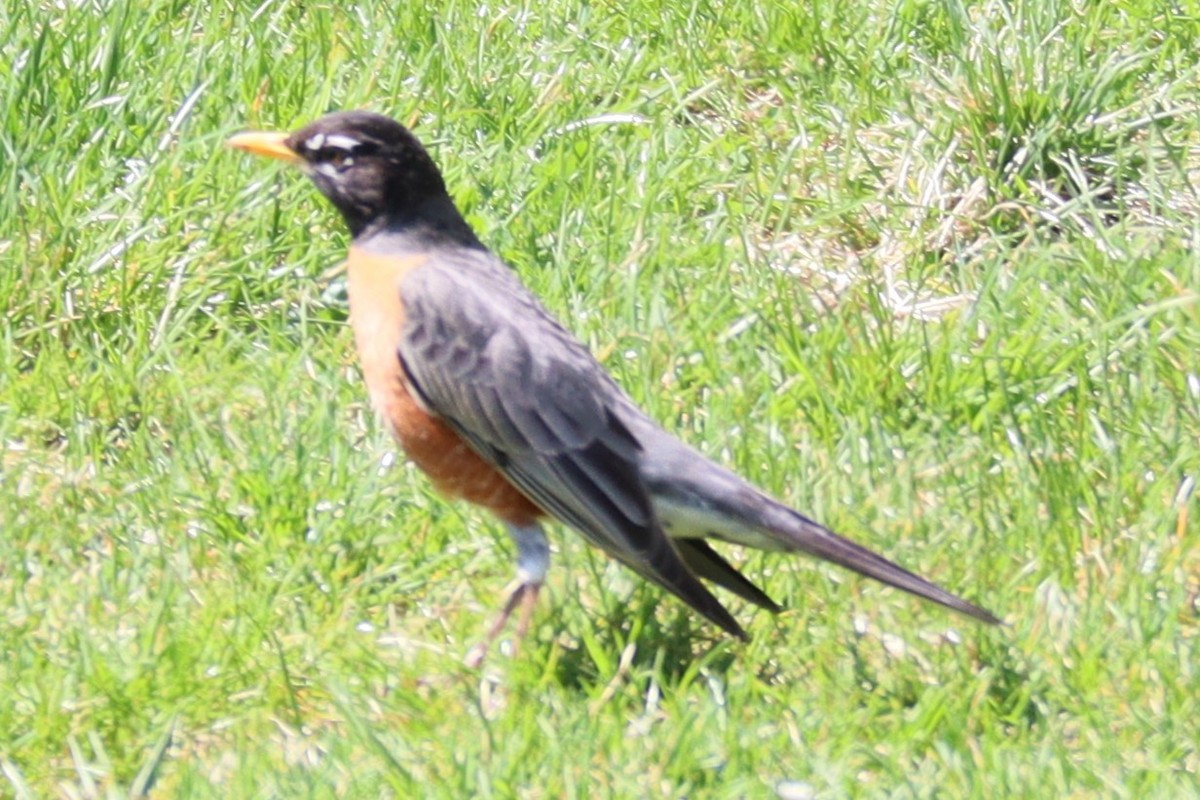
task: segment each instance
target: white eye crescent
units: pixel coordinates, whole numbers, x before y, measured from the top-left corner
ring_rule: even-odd
[[[328,162],[321,162],[310,168],[330,179],[337,179],[340,173],[338,166],[336,164]]]
[[[353,137],[341,134],[333,134],[326,136],[318,134],[323,140],[323,144],[330,147],[352,151],[362,143]]]

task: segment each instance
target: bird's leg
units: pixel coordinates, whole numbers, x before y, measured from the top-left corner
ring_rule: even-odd
[[[484,639],[470,650],[463,662],[473,670],[481,665],[489,647],[505,628],[514,610],[520,607],[514,644],[514,653],[528,630],[537,598],[549,566],[549,545],[544,533],[536,522],[526,525],[509,524],[508,528],[517,548],[517,575],[508,592],[508,596],[502,608],[488,627]]]

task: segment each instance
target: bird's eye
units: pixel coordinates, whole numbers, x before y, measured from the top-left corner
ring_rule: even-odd
[[[336,168],[341,169],[349,166],[353,164],[353,158],[351,152],[342,148],[325,148],[321,154],[319,160],[330,164]]]

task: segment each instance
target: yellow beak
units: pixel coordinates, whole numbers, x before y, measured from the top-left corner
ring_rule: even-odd
[[[285,144],[288,137],[287,133],[262,132],[246,132],[232,137],[226,142],[227,146],[256,155],[280,160],[293,164],[298,164],[302,162],[302,158],[293,150]]]

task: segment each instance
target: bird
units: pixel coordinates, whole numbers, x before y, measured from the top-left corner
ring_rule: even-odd
[[[519,608],[514,647],[524,638],[551,560],[543,522],[556,519],[643,578],[661,586],[732,637],[749,640],[746,631],[711,590],[709,583],[772,613],[782,608],[708,543],[713,540],[769,551],[797,552],[825,560],[988,624],[1001,624],[1000,618],[831,530],[772,497],[663,429],[635,404],[584,345],[561,324],[506,263],[484,245],[458,209],[433,158],[410,129],[382,114],[356,110],[332,112],[292,133],[251,131],[230,137],[228,147],[298,166],[338,211],[351,235],[347,260],[349,319],[370,404],[410,459],[442,494],[483,507],[502,522],[516,547],[516,574],[500,610],[465,660],[476,667]]]

